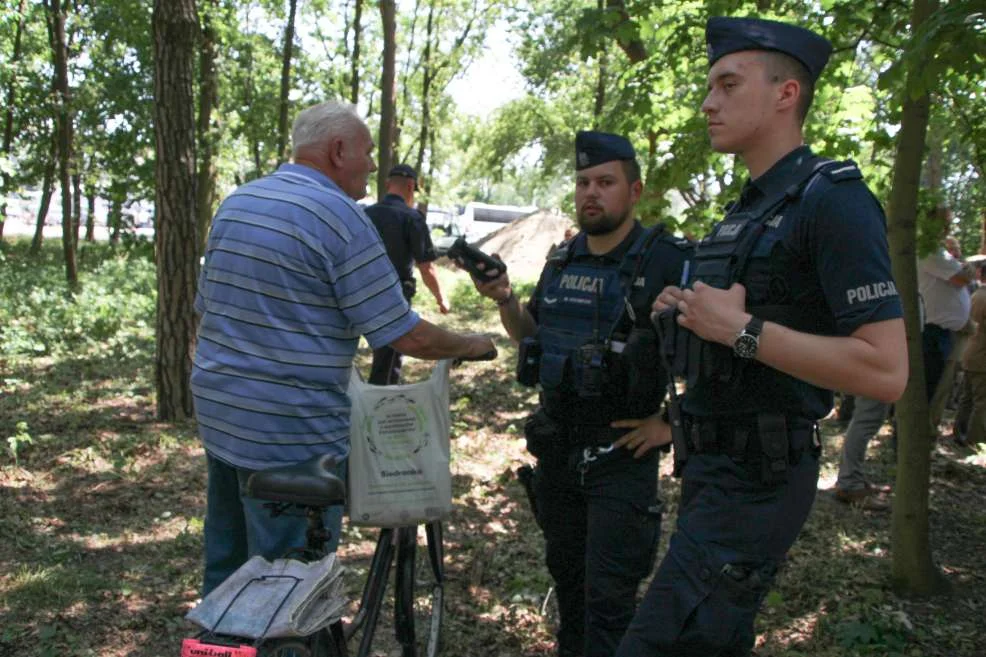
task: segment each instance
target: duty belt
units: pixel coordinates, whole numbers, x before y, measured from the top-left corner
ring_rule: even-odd
[[[615,428],[604,425],[565,425],[565,430],[568,436],[569,443],[578,447],[603,447],[608,446],[630,431],[624,428]]]
[[[684,418],[685,434],[689,450],[697,454],[723,454],[740,463],[759,464],[765,483],[778,482],[784,479],[788,464],[799,461],[804,450],[810,447],[818,448],[820,444],[817,423],[812,420],[772,413],[763,413],[754,415],[734,416],[719,418],[702,418],[691,416]]]

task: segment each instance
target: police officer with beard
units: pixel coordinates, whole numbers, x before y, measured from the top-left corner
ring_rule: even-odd
[[[658,452],[655,447],[669,442],[669,429],[659,416],[665,381],[649,316],[655,295],[667,285],[678,284],[691,245],[668,234],[661,226],[645,229],[632,215],[643,188],[632,144],[622,136],[598,132],[579,132],[576,137],[576,206],[580,233],[550,255],[532,298],[523,306],[515,296],[505,272],[490,283],[476,283],[480,293],[497,301],[503,326],[520,347],[518,378],[523,383],[540,386],[540,408],[525,424],[528,449],[538,460],[534,481],[538,520],[546,541],[546,563],[555,582],[560,612],[558,655],[603,657],[612,655],[634,612],[637,587],[653,566],[660,525],[660,508],[657,498]]]
[[[777,570],[808,516],[817,487],[819,446],[816,422],[831,410],[833,388],[890,403],[900,398],[907,381],[907,353],[900,301],[892,277],[883,213],[853,162],[832,162],[818,157],[803,143],[802,125],[812,99],[814,85],[832,50],[827,40],[801,27],[759,19],[711,18],[706,31],[710,65],[707,96],[702,106],[714,151],[739,155],[751,177],[723,220],[697,245],[687,285],[666,288],[654,306],[677,373],[689,380],[683,403],[683,431],[675,436],[676,465],[683,477],[677,527],[668,551],[616,654],[622,657],[748,655],[754,643],[754,618]]]

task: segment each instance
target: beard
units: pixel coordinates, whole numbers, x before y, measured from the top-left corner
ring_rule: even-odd
[[[593,217],[587,217],[582,210],[577,213],[577,222],[580,229],[588,235],[606,235],[616,230],[627,220],[630,215],[629,210],[619,215],[607,212],[602,212]]]

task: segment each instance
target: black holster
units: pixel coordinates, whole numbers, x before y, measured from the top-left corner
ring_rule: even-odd
[[[786,419],[783,415],[772,413],[760,413],[757,418],[761,452],[761,479],[764,484],[779,484],[786,481],[790,455],[790,443]]]
[[[538,459],[545,459],[563,453],[566,439],[564,427],[550,417],[543,408],[540,408],[525,420],[524,427],[524,433],[527,443],[527,450]]]

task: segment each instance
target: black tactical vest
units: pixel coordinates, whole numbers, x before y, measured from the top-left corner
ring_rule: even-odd
[[[541,350],[538,381],[542,387],[541,400],[545,411],[558,422],[577,425],[608,425],[612,420],[646,416],[658,410],[663,395],[656,366],[657,352],[651,329],[634,330],[637,318],[629,300],[631,288],[641,269],[646,252],[651,243],[663,234],[663,226],[642,230],[617,267],[596,261],[572,261],[571,245],[552,254],[538,300],[539,327],[537,337]]]

